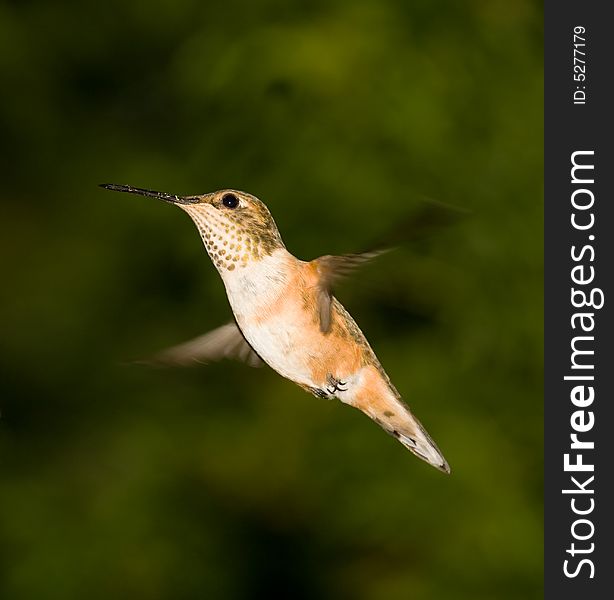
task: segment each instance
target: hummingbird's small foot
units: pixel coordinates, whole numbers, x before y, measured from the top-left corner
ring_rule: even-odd
[[[328,374],[327,379],[328,384],[326,390],[330,395],[334,395],[337,391],[347,391],[347,382],[342,381],[335,378],[332,374]]]
[[[347,382],[336,379],[332,374],[328,374],[327,379],[327,386],[324,388],[308,386],[301,386],[307,391],[319,398],[332,399],[336,397],[337,392],[343,392],[347,391]]]
[[[330,394],[329,394],[327,390],[315,387],[309,387],[308,390],[309,391],[315,396],[319,398],[327,399],[331,399],[332,398]]]

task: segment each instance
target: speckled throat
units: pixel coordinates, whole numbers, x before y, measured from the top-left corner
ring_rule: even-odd
[[[274,250],[285,247],[273,218],[265,205],[258,199],[248,194],[234,190],[224,190],[202,196],[201,202],[188,204],[177,204],[193,219],[212,262],[220,272],[243,268],[251,262],[272,254]],[[230,193],[236,195],[245,206],[240,206],[235,209],[224,209],[218,200]]]

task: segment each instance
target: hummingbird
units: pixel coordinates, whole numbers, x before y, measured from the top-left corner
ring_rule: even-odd
[[[335,283],[360,265],[376,257],[381,251],[339,255],[325,255],[310,261],[300,260],[287,250],[271,213],[263,202],[249,193],[231,189],[190,196],[181,196],[119,184],[100,184],[106,189],[151,197],[176,205],[187,213],[195,224],[209,256],[221,276],[234,317],[232,321],[199,337],[159,353],[155,360],[166,364],[185,365],[228,358],[238,359],[253,367],[265,363],[282,376],[319,398],[336,399],[363,412],[416,456],[443,472],[450,473],[450,467],[436,444],[412,412],[390,380],[360,328],[332,291]]]

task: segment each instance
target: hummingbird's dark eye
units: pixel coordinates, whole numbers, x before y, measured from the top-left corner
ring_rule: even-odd
[[[223,205],[228,208],[234,209],[235,208],[239,205],[239,200],[236,195],[235,195],[231,193],[228,193],[223,196],[222,201]]]

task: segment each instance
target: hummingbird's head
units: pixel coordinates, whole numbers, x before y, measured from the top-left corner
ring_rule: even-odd
[[[273,218],[264,203],[254,196],[237,190],[228,189],[196,196],[180,196],[128,186],[112,184],[100,184],[106,189],[143,195],[157,198],[176,205],[188,213],[197,227],[209,255],[220,272],[231,271],[245,266],[250,262],[271,254],[274,250],[285,247]]]

